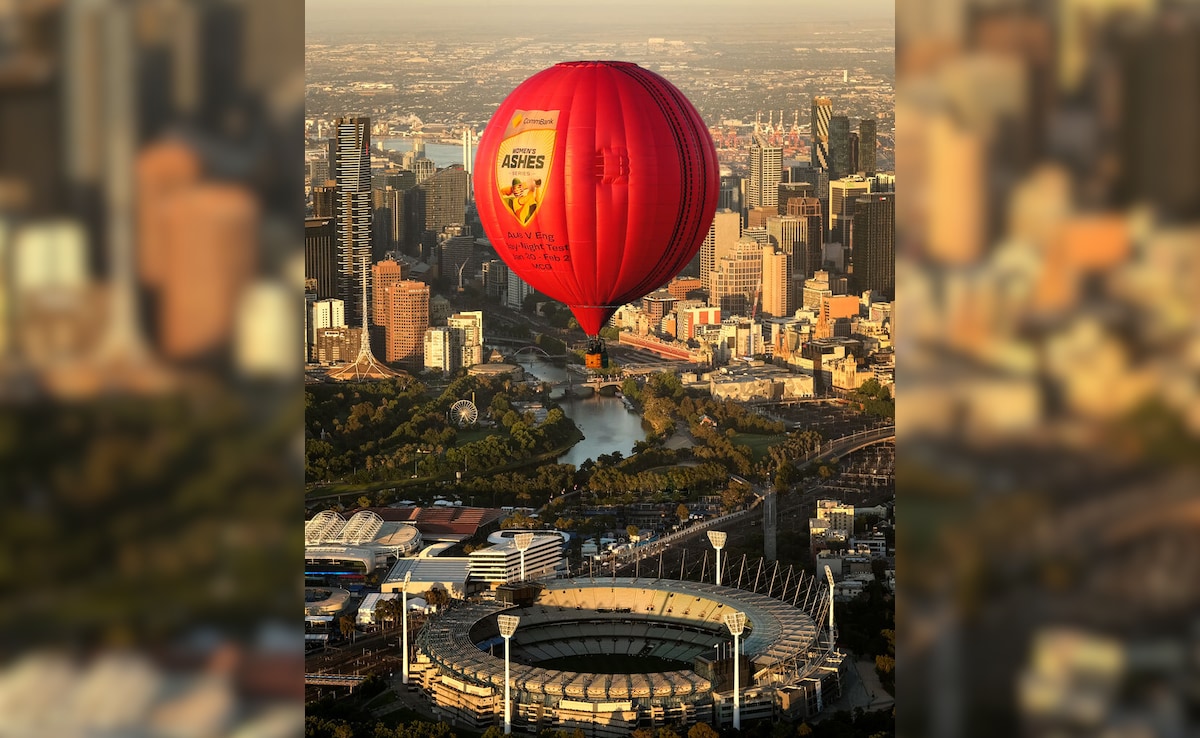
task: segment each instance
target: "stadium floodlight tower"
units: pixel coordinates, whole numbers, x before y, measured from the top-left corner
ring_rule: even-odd
[[[510,685],[510,638],[514,634],[520,619],[518,615],[497,615],[497,621],[500,633],[504,640],[505,650],[504,724],[504,735],[511,734],[511,708]]]
[[[408,638],[407,615],[408,610],[407,603],[407,597],[408,587],[411,580],[411,569],[405,573],[402,590],[402,683],[406,685],[409,683],[409,657]]]
[[[834,581],[830,566],[825,566],[825,574],[828,582],[829,590],[828,630],[829,628],[830,647],[832,650],[834,643]]]
[[[733,726],[735,730],[740,730],[740,656],[739,639],[745,628],[746,616],[744,612],[737,611],[726,613],[723,618],[724,622],[734,639],[734,689],[733,712]]]
[[[514,537],[514,541],[517,548],[520,553],[521,569],[521,579],[523,582],[526,578],[525,559],[525,551],[529,549],[534,539],[534,534],[530,532],[517,533]]]
[[[727,539],[727,533],[722,531],[708,531],[707,535],[710,542],[716,551],[716,575],[715,582],[717,586],[721,586],[721,551],[725,544]]]

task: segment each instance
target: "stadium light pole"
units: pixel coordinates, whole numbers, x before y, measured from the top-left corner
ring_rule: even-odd
[[[514,536],[514,540],[517,548],[520,553],[521,567],[521,579],[523,582],[526,578],[525,561],[525,551],[530,548],[534,538],[534,534],[530,532],[519,533]]]
[[[729,612],[724,615],[723,620],[733,637],[734,641],[734,690],[733,713],[733,726],[735,730],[740,730],[740,657],[739,638],[744,631],[746,616],[744,612]]]
[[[717,586],[721,586],[721,551],[725,544],[727,539],[727,533],[722,531],[708,531],[707,535],[710,542],[716,551],[716,577],[715,581]]]
[[[834,643],[834,581],[830,566],[825,566],[825,574],[828,582],[829,594],[828,626],[829,630],[830,646],[832,650]]]
[[[402,588],[402,683],[406,686],[409,682],[408,632],[407,621],[407,592],[409,584],[411,580],[411,570],[406,572]]]
[[[505,645],[505,677],[504,700],[504,735],[511,734],[511,709],[510,686],[510,638],[514,633],[520,620],[519,616],[509,615],[498,615],[497,620],[498,626]]]

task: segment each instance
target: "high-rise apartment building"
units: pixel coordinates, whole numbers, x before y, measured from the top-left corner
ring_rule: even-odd
[[[482,266],[482,272],[485,292],[489,298],[504,301],[507,292],[509,271],[506,263],[498,259],[486,261]]]
[[[479,252],[475,245],[475,239],[469,235],[460,235],[448,238],[438,245],[438,254],[439,276],[448,279],[456,288],[470,280],[479,269],[480,265]]]
[[[875,119],[865,118],[860,121],[858,134],[859,144],[859,170],[869,177],[875,174],[877,170],[877,146],[876,142],[877,130],[877,123]]]
[[[344,302],[339,299],[323,299],[311,303],[309,307],[308,324],[308,342],[310,349],[310,357],[315,359],[317,342],[322,330],[332,328],[346,328]]]
[[[507,270],[506,306],[515,310],[520,310],[523,306],[524,302],[530,295],[534,293],[534,289],[520,277],[514,270]]]
[[[878,292],[888,301],[895,297],[895,203],[893,194],[873,194],[856,199],[851,239],[852,283],[854,292],[861,293],[870,290]]]
[[[703,287],[711,296],[712,286],[712,277],[720,259],[732,253],[735,243],[741,235],[741,216],[739,212],[731,210],[718,210],[700,249],[700,279]]]
[[[385,301],[386,309],[384,326],[385,330],[385,361],[398,363],[411,372],[418,372],[424,367],[423,354],[425,333],[430,324],[429,312],[430,290],[427,284],[411,280],[403,280],[382,290],[381,299]]]
[[[843,115],[830,117],[828,133],[829,164],[828,168],[831,180],[847,176],[853,173],[850,158],[850,130],[848,117]]]
[[[324,218],[310,218],[305,220],[305,280],[314,280],[316,287],[316,294],[320,300],[338,296],[338,252],[335,222],[331,216]]]
[[[461,358],[460,333],[449,327],[430,327],[425,332],[423,342],[423,360],[425,369],[439,369],[447,373],[457,371],[462,365]]]
[[[461,353],[459,363],[460,367],[469,367],[483,363],[483,311],[471,311],[452,315],[447,321],[447,327],[456,332]]]
[[[778,186],[782,177],[782,147],[769,145],[761,136],[756,134],[750,148],[749,179],[747,190],[747,209],[778,206]]]
[[[362,264],[372,256],[372,208],[371,185],[370,118],[353,116],[338,118],[335,123],[335,137],[336,159],[334,169],[337,186],[336,197],[336,211],[340,269],[339,296],[346,304],[349,324],[358,325],[361,321],[359,297]],[[371,300],[371,287],[368,274],[368,305]]]
[[[829,171],[829,126],[832,115],[832,104],[830,99],[825,97],[814,97],[811,111],[811,163],[814,168],[825,171]]]

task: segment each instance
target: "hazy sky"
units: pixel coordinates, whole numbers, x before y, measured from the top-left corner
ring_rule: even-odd
[[[408,35],[482,34],[536,37],[560,31],[586,33],[609,29],[669,37],[698,32],[720,32],[722,27],[761,25],[763,33],[777,37],[789,27],[819,30],[819,25],[831,23],[894,22],[894,0],[757,0],[747,3],[725,0],[562,0],[547,2],[497,2],[493,0],[305,0],[307,34],[375,34],[397,37]]]

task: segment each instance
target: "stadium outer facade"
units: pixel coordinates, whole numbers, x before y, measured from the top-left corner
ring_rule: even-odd
[[[742,719],[811,716],[840,694],[844,655],[833,647],[834,637],[826,621],[830,595],[823,581],[807,576],[792,578],[777,588],[775,575],[763,593],[690,581],[646,578],[560,579],[536,585],[545,588],[521,605],[494,601],[463,603],[428,621],[418,636],[411,674],[431,699],[438,718],[479,729],[503,721],[504,663],[496,616],[504,612],[522,618],[510,644],[514,729],[536,732],[544,728],[581,728],[590,736],[619,736],[639,727],[706,722],[717,726],[731,723],[733,690],[730,635],[723,623],[723,614],[737,610],[747,614],[747,629],[742,638],[741,687]],[[536,666],[551,659],[599,654],[658,657],[680,663],[677,670],[640,674],[583,673]]]

